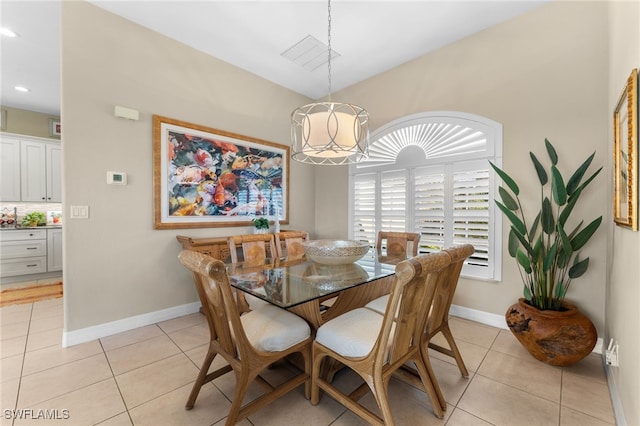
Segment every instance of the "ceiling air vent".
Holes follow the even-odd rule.
[[[304,38],[283,52],[281,55],[282,56],[310,71],[314,70],[328,62],[328,46],[311,35],[309,35]],[[331,51],[332,59],[341,55],[332,49]]]

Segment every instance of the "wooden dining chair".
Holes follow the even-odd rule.
[[[418,253],[420,233],[401,232],[380,231],[377,236],[376,249],[379,255],[385,255],[389,257],[401,257],[408,258],[416,256]]]
[[[318,328],[313,346],[313,356],[311,402],[315,405],[319,403],[321,389],[369,423],[377,425],[394,425],[388,397],[388,385],[391,377],[404,363],[412,361],[416,365],[424,388],[431,402],[436,416],[443,419],[444,413],[430,378],[434,376],[430,366],[423,363],[420,347],[426,324],[427,313],[431,307],[436,288],[444,278],[443,273],[450,262],[449,253],[443,252],[420,255],[401,262],[396,266],[391,294],[384,315],[366,308],[358,308],[345,313],[327,322]],[[322,362],[328,357],[353,370],[364,380],[364,384],[348,395],[334,386],[320,374]],[[369,389],[372,393],[380,410],[381,418],[357,402]]]
[[[232,236],[228,238],[231,263],[236,263],[243,262],[244,265],[261,265],[265,263],[267,259],[277,257],[277,251],[273,234],[251,234]],[[257,297],[241,291],[236,291],[238,305],[243,313],[257,308],[269,304],[269,303]]]
[[[268,258],[272,258],[277,257],[277,250],[275,245],[274,234],[251,234],[231,236],[228,239],[231,263],[245,262],[258,263],[263,262]]]
[[[275,243],[279,258],[287,258],[288,260],[301,259],[305,254],[302,243],[309,240],[309,235],[307,232],[299,231],[284,231],[275,234]]]
[[[470,244],[463,244],[450,247],[443,250],[451,256],[451,262],[448,268],[447,277],[442,286],[436,290],[433,307],[429,315],[423,338],[423,346],[424,356],[428,356],[427,351],[427,347],[454,358],[462,376],[468,378],[469,374],[449,326],[449,312],[459,279],[463,265],[467,258],[473,254],[475,250],[474,246]],[[442,333],[450,348],[446,348],[432,342],[431,339],[439,333]]]
[[[429,313],[421,345],[422,356],[425,363],[430,364],[428,349],[432,349],[454,358],[463,378],[468,378],[469,374],[448,323],[449,312],[463,265],[465,261],[476,250],[472,244],[463,244],[444,249],[451,257],[451,262],[446,271],[445,278],[436,290],[432,307]],[[442,410],[446,410],[446,402],[438,384],[436,376],[432,375],[431,379]],[[442,333],[446,340],[449,347],[448,349],[431,341],[438,333]],[[405,365],[405,369],[411,370],[415,375],[420,372]],[[429,369],[430,374],[433,374],[433,370]]]
[[[193,408],[201,387],[205,384],[231,371],[235,373],[236,381],[235,392],[225,425],[232,425],[304,383],[306,399],[310,396],[311,347],[312,340],[310,327],[304,320],[296,315],[272,305],[241,315],[234,300],[226,269],[226,265],[221,261],[196,251],[184,250],[179,254],[179,261],[193,273],[194,281],[200,298],[210,331],[209,348],[186,404],[186,409]],[[295,353],[302,354],[304,370],[285,382],[276,386],[271,385],[259,374],[275,362]],[[254,380],[269,391],[248,403],[243,405],[249,386]],[[229,364],[209,373],[209,369],[214,359],[219,355]]]

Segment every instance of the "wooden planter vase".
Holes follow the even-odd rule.
[[[591,353],[597,341],[597,332],[592,322],[573,305],[566,302],[562,305],[567,309],[563,311],[545,310],[540,310],[528,304],[523,297],[517,303],[509,307],[505,315],[506,321],[511,331],[532,356],[539,360],[554,366],[566,366],[576,363]]]

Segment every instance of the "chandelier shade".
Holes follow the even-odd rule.
[[[368,157],[367,145],[369,136],[368,123],[369,119],[367,111],[356,105],[332,102],[319,102],[305,105],[294,110],[291,116],[292,159],[300,162],[319,165],[339,165],[356,163]]]

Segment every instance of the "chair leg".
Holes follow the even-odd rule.
[[[421,353],[422,360],[415,360],[415,364],[418,370],[419,375],[426,393],[431,403],[434,413],[438,418],[442,419],[446,410],[446,403],[440,389],[436,377],[429,360],[426,351]]]
[[[243,400],[249,387],[252,380],[243,372],[238,373],[235,369],[234,371],[236,374],[236,387],[233,398],[231,407],[230,407],[225,425],[229,426],[234,425],[238,422],[240,413],[242,409]]]
[[[316,406],[319,402],[320,398],[320,390],[318,382],[320,377],[320,373],[322,362],[324,358],[324,355],[313,352],[312,357],[311,380],[311,404]]]
[[[455,342],[454,338],[447,322],[445,322],[441,330],[450,347],[455,359],[462,376],[466,378],[470,377],[468,371],[465,365],[460,352]]]
[[[305,397],[308,401],[311,397],[312,381],[312,359],[310,351],[306,353],[302,353],[304,360],[304,370],[308,377],[308,378],[305,382]]]
[[[388,397],[388,379],[386,382],[380,377],[373,377],[373,387],[371,390],[375,398],[381,414],[385,426],[393,426],[395,425]]]
[[[205,383],[206,378],[210,367],[214,359],[217,354],[210,345],[207,354],[202,364],[201,368],[194,384],[187,402],[185,408],[188,410],[192,409],[194,405],[198,395],[201,388]]]

